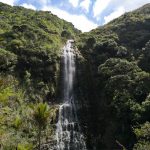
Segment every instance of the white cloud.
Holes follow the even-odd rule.
[[[99,14],[100,16],[101,14],[107,7],[112,0],[96,0],[93,6],[93,11],[94,17],[98,18]]]
[[[118,17],[124,13],[127,12],[134,10],[144,5],[145,4],[150,3],[150,0],[122,0],[124,1],[116,0],[96,0],[93,6],[93,17],[97,19],[97,21],[101,21],[99,19],[103,17],[104,17],[105,22],[103,23],[106,23]],[[112,11],[108,16],[102,16],[102,14],[106,9],[106,12],[113,10]]]
[[[36,7],[31,4],[23,3],[25,4],[20,5],[23,6],[24,8],[33,9],[31,10],[36,10]]]
[[[13,6],[16,0],[0,0],[0,2]]]
[[[79,0],[69,0],[69,3],[71,3],[73,7],[77,7],[79,3]]]
[[[120,0],[111,0],[115,2],[115,7],[121,6],[124,7],[126,12],[128,12],[136,9],[148,3],[150,3],[150,0],[125,0],[120,3],[119,4]]]
[[[105,22],[103,23],[105,24],[118,17],[125,13],[125,11],[124,7],[120,7],[118,8],[113,12],[109,15],[104,17]]]
[[[24,0],[25,2],[23,3],[32,4],[34,7],[35,4],[40,6],[41,9],[42,7],[47,5],[52,2],[50,1],[52,0]],[[18,0],[21,1],[23,0]]]
[[[90,31],[91,30],[97,27],[98,25],[88,19],[86,16],[82,15],[76,15],[70,14],[67,12],[63,10],[49,6],[50,7],[46,6],[41,10],[49,11],[53,12],[52,13],[65,20],[72,23],[76,28],[84,32]]]
[[[138,8],[144,5],[145,4],[150,3],[150,0],[125,0],[127,1],[123,2],[122,6],[123,4],[124,6],[126,10],[126,11],[130,11]]]
[[[48,3],[48,0],[38,0],[40,4],[45,5]]]
[[[86,11],[87,13],[89,11],[89,7],[91,3],[91,1],[89,0],[84,0],[80,3],[80,7]]]

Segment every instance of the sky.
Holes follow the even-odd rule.
[[[63,19],[72,23],[75,27],[83,32],[87,32],[99,26],[101,26],[122,15],[126,12],[128,12],[138,8],[144,5],[145,4],[150,3],[150,0],[0,0],[0,2],[1,2],[14,6],[23,6],[23,7],[35,10],[51,11],[54,14]]]

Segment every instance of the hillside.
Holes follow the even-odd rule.
[[[61,50],[68,38],[74,38],[80,31],[74,28],[72,24],[61,19],[51,13],[52,12],[35,11],[16,6],[12,7],[6,4],[0,3],[0,149],[8,149],[31,150],[37,148],[38,126],[38,120],[40,121],[39,115],[43,115],[46,122],[46,125],[42,120],[42,126],[40,128],[47,130],[42,134],[41,140],[44,144],[48,138],[49,141],[53,132],[53,125],[50,125],[50,120],[52,124],[54,124],[57,107],[53,104],[56,104],[56,96],[58,92],[60,69],[60,57],[62,52]],[[51,115],[48,115],[50,111]],[[47,105],[49,102],[50,106]]]
[[[90,150],[149,150],[150,144],[150,42],[150,3],[134,11],[127,13],[105,25],[83,34],[70,23],[57,17],[50,12],[46,11],[35,11],[18,6],[9,6],[0,2],[0,149],[5,150],[14,150],[53,149],[53,147],[59,147],[55,142],[59,142],[61,147],[63,138],[62,133],[68,135],[73,131],[76,141],[79,145],[74,142],[74,138],[67,136],[72,141],[69,146],[80,147],[80,144]],[[64,59],[65,63],[61,62],[62,48],[69,38],[75,39],[76,47],[70,39],[66,46]],[[64,93],[65,103],[61,104],[60,93]],[[57,137],[61,139],[54,139],[54,135],[56,135],[55,131],[65,130],[65,132],[58,133]],[[59,130],[57,128],[56,122],[59,122]],[[70,99],[70,105],[67,104]],[[72,122],[71,118],[75,118]]]
[[[61,49],[65,42],[67,38],[73,37],[79,32],[72,24],[60,19],[54,15],[49,12],[35,11],[23,8],[24,7],[15,6],[13,7],[0,3],[0,27],[1,25],[0,32],[0,44],[1,56],[2,58],[0,67],[3,73],[9,71],[19,78],[21,78],[21,83],[23,78],[27,75],[25,74],[30,74],[31,81],[34,78],[33,82],[36,81],[36,85],[41,82],[48,84],[49,83],[51,84],[51,88],[55,90],[56,86],[57,79],[59,67],[59,60],[61,53]]]
[[[148,4],[132,12],[127,13],[105,25],[91,31],[91,32],[80,34],[77,41],[77,46],[83,57],[78,58],[78,77],[80,89],[79,95],[83,97],[82,100],[84,104],[84,108],[85,112],[83,112],[87,117],[82,118],[88,129],[88,133],[87,133],[89,145],[89,149],[95,145],[96,149],[111,149],[116,150],[125,148],[129,150],[132,149],[141,150],[150,148],[149,137],[150,137],[149,132],[145,132],[150,129],[150,110],[149,112],[150,105],[150,101],[149,97],[150,93],[150,24],[150,4]],[[92,115],[89,117],[87,113]]]

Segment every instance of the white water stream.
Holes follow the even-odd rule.
[[[59,108],[59,113],[56,131],[57,149],[58,150],[86,150],[86,148],[83,133],[82,135],[81,131],[77,115],[77,113],[74,96],[74,84],[76,67],[75,66],[75,53],[72,44],[75,41],[71,40],[68,40],[65,47],[63,49],[63,90],[63,103]]]

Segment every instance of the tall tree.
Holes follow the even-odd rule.
[[[49,119],[50,114],[50,110],[49,106],[45,103],[39,103],[35,105],[33,109],[33,117],[37,127],[38,127],[38,136],[37,134],[38,140],[38,147],[39,147],[38,149],[40,150],[41,148],[41,135],[42,129],[43,131],[46,127]]]

